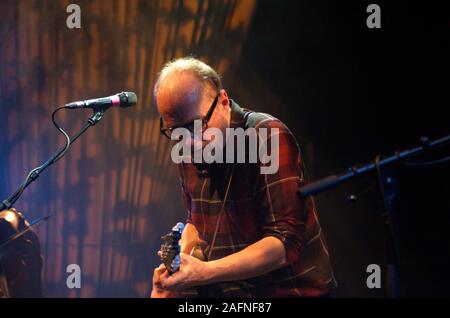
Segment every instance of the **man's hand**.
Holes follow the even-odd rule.
[[[171,275],[166,271],[159,276],[159,280],[161,288],[165,290],[178,291],[184,290],[191,287],[196,286],[207,284],[210,276],[211,276],[211,271],[207,263],[200,260],[187,254],[181,253],[180,256],[181,262],[180,269],[176,272]]]
[[[161,287],[161,281],[160,279],[162,274],[167,273],[167,270],[163,264],[162,263],[159,267],[154,270],[153,281],[153,286],[151,294],[151,298],[174,298],[179,296],[180,295],[176,292],[166,290]]]

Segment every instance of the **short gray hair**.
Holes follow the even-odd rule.
[[[161,83],[166,79],[169,74],[176,72],[190,72],[200,80],[204,85],[209,82],[211,83],[216,90],[217,94],[222,88],[222,83],[220,77],[215,70],[208,65],[201,61],[193,57],[184,57],[182,58],[175,59],[165,64],[163,68],[159,74],[154,88],[153,94],[156,96],[159,90]]]

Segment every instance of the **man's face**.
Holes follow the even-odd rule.
[[[156,97],[156,102],[158,110],[163,119],[163,123],[164,127],[179,127],[191,123],[195,120],[204,118],[211,107],[217,94],[212,85],[204,85],[192,74],[186,72],[169,75],[160,85],[160,89]],[[228,98],[226,92],[222,90],[218,99],[217,104],[208,123],[208,128],[219,128],[224,136],[226,128],[229,127],[230,119],[230,112]],[[197,149],[202,149],[211,141],[195,141],[191,138],[192,146],[196,145]]]

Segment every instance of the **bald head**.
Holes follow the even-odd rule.
[[[192,72],[186,71],[182,72],[173,72],[167,75],[159,84],[159,88],[155,94],[155,98],[159,113],[164,118],[168,125],[179,125],[199,117],[194,117],[201,113],[201,109],[200,109],[202,97],[205,91],[205,87]]]
[[[218,93],[222,88],[222,84],[219,76],[213,68],[201,61],[192,57],[186,57],[177,59],[176,59],[165,64],[163,68],[159,74],[154,90],[154,95],[158,95],[158,91],[162,88],[168,76],[172,74],[178,74],[187,72],[193,74],[201,83],[206,84],[208,81],[215,89]]]
[[[154,90],[154,96],[158,110],[166,125],[170,127],[182,125],[195,119],[201,118],[207,112],[211,102],[221,90],[221,83],[220,78],[216,72],[209,66],[201,61],[191,57],[187,57],[174,60],[166,64],[159,74]]]

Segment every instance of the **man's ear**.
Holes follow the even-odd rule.
[[[228,111],[231,110],[230,107],[229,100],[227,92],[223,89],[221,89],[219,93],[220,95],[220,104],[224,110]]]

